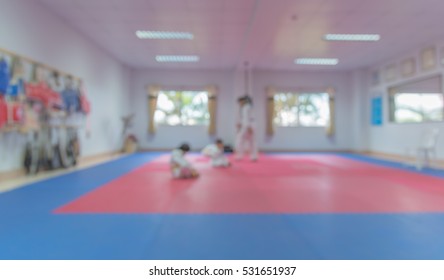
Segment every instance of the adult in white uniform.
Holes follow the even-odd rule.
[[[214,144],[207,145],[202,151],[202,154],[211,158],[211,162],[213,167],[228,167],[231,165],[227,157],[225,156],[224,151],[224,145],[222,140],[218,138]]]
[[[188,144],[184,143],[178,148],[173,150],[171,156],[170,161],[170,165],[173,178],[180,179],[195,178],[199,176],[199,174],[194,168],[189,161],[185,160],[185,155],[190,149]]]
[[[240,106],[240,111],[237,126],[236,144],[235,145],[236,159],[241,160],[244,156],[246,150],[248,150],[252,161],[256,161],[258,157],[258,154],[255,136],[255,129],[254,118],[252,114],[252,99],[248,96],[244,96],[237,99]]]

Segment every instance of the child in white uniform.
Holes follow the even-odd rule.
[[[228,167],[231,165],[228,159],[224,154],[224,145],[222,140],[221,139],[217,139],[215,143],[216,144],[211,144],[207,146],[202,150],[202,154],[211,158],[211,162],[213,167]]]
[[[196,178],[200,175],[193,167],[190,162],[185,159],[185,154],[190,150],[190,146],[185,143],[178,148],[173,150],[170,161],[170,165],[173,178],[179,179]]]

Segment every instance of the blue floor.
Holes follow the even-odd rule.
[[[147,153],[134,155],[84,170],[78,171],[37,183],[0,195],[0,259],[133,259],[309,259],[444,259],[444,213],[416,214],[277,214],[262,215],[258,214],[216,215],[210,214],[188,215],[171,215],[149,214],[145,215],[123,214],[119,215],[51,214],[53,210],[157,157],[159,153]],[[394,168],[405,168],[399,164],[351,154],[340,154],[348,158]],[[426,169],[423,173],[444,178],[444,171]]]

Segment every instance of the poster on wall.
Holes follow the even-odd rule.
[[[26,132],[30,130],[39,130],[42,125],[47,125],[49,120],[53,124],[58,121],[58,125],[65,124],[70,121],[73,125],[79,121],[74,121],[75,116],[87,115],[91,109],[82,84],[82,80],[73,76],[46,65],[4,49],[0,49],[0,132],[5,131],[18,130],[22,132]]]
[[[373,97],[371,101],[371,124],[374,126],[381,126],[383,122],[383,115],[382,100],[383,100],[381,96],[377,96],[379,97]]]

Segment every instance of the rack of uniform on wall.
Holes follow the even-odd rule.
[[[20,55],[0,48],[0,133],[21,133],[27,137],[27,143],[24,149],[24,156],[23,163],[27,173],[34,174],[41,170],[47,170],[73,166],[77,164],[77,160],[80,153],[80,144],[78,136],[78,131],[84,124],[87,116],[90,112],[90,104],[85,93],[82,80],[74,76]]]

